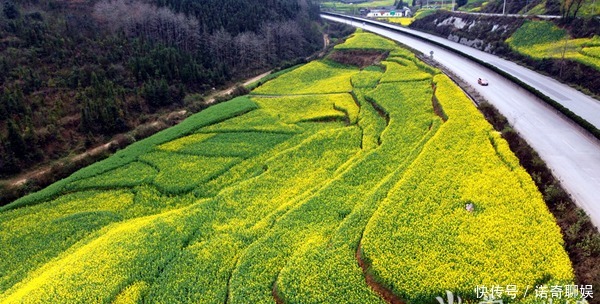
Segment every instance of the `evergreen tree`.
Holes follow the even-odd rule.
[[[46,2],[33,1],[26,11],[21,11],[21,2],[14,0],[0,0],[0,37],[6,37],[7,48],[0,48],[0,132],[3,136],[0,168],[25,168],[35,164],[32,160],[46,157],[50,159],[64,156],[70,148],[83,143],[86,134],[90,134],[90,143],[97,143],[100,134],[110,135],[127,129],[132,117],[181,102],[186,92],[200,92],[278,65],[308,56],[322,46],[322,36],[314,21],[319,19],[319,7],[310,0],[268,0],[260,1],[238,0],[100,0],[70,5],[63,5],[54,1]],[[79,126],[72,125],[80,112]],[[60,139],[67,133],[72,134],[68,140]]]
[[[9,0],[4,2],[3,8],[3,12],[4,16],[8,19],[16,19],[20,17],[20,13],[14,2],[13,2]]]
[[[0,135],[0,176],[11,174],[15,174],[20,172],[18,162],[8,143]]]
[[[126,125],[121,114],[120,105],[118,101],[119,95],[115,93],[114,83],[108,80],[100,81],[96,73],[91,73],[91,85],[86,89],[84,94],[79,96],[79,99],[82,104],[81,111],[81,124],[82,130],[88,131],[89,130],[106,134],[112,134],[126,130]]]
[[[35,131],[35,129],[31,120],[28,116],[26,119],[26,129],[24,133],[23,139],[27,148],[27,153],[25,154],[27,161],[36,161],[42,159],[43,155],[39,147],[38,141],[38,137]]]
[[[11,151],[12,151],[16,154],[17,158],[24,158],[27,151],[27,146],[23,137],[20,129],[16,122],[12,119],[9,119],[7,128],[8,134],[8,138],[7,136],[9,146]]]

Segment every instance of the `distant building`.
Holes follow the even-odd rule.
[[[392,7],[393,8],[386,8],[374,9],[370,11],[367,13],[367,17],[372,17],[376,18],[381,17],[408,17],[412,16],[412,12],[409,7],[404,7],[401,9],[396,9]]]

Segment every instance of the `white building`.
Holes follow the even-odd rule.
[[[371,10],[367,15],[367,17],[372,17],[376,18],[381,17],[408,17],[412,16],[412,13],[410,9],[411,8],[405,7],[403,9],[399,10],[380,10],[382,9]]]

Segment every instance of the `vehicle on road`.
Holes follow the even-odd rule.
[[[484,86],[488,86],[489,83],[488,82],[486,79],[478,78],[478,84]]]

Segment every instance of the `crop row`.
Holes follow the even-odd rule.
[[[429,97],[432,91],[428,82],[381,84],[369,96],[389,114],[390,122],[381,137],[381,145],[365,154],[354,162],[345,172],[279,222],[273,230],[274,235],[287,231],[286,244],[295,239],[297,243],[291,253],[278,253],[278,259],[286,258],[286,263],[278,275],[277,286],[278,292],[285,301],[291,303],[383,303],[364,282],[364,276],[354,256],[364,228],[372,214],[391,185],[390,181],[398,180],[406,168],[415,159],[426,142],[435,132],[441,121],[433,114]],[[301,235],[292,236],[294,231],[302,231]],[[257,258],[250,263],[261,263]],[[437,121],[436,125],[431,125],[432,121]],[[282,243],[278,248],[286,246]]]
[[[186,301],[208,303],[219,303],[229,294],[229,302],[235,303],[235,292],[242,292],[241,288],[236,287],[234,270],[244,252],[270,229],[274,222],[291,208],[299,198],[319,187],[331,177],[335,169],[355,153],[358,148],[358,128],[353,127],[340,130],[326,130],[309,137],[298,146],[281,153],[264,163],[268,169],[255,178],[246,180],[224,190],[216,197],[204,204],[212,207],[201,214],[216,215],[214,219],[210,219],[200,233],[181,254],[172,261],[171,265],[156,282],[155,286],[148,297],[158,302],[171,302]],[[269,296],[270,285],[261,285]],[[242,299],[242,303],[254,302],[251,297]],[[259,278],[254,278],[253,285],[259,284]],[[260,252],[261,257],[266,257],[268,252]],[[204,216],[197,219],[202,221]]]
[[[75,181],[66,186],[67,189],[76,189],[80,190],[83,189],[106,188],[127,188],[136,186],[142,184],[151,182],[159,171],[150,166],[140,162],[133,162],[126,165],[101,174],[96,176]]]
[[[379,66],[360,69],[318,60],[283,74],[256,88],[252,95],[215,105],[172,128],[139,142],[45,190],[0,211],[0,267],[0,303],[181,302],[208,303],[272,303],[274,293],[288,303],[383,303],[367,284],[355,257],[359,243],[375,277],[409,302],[429,302],[447,289],[464,293],[481,284],[534,284],[548,278],[553,282],[571,282],[570,264],[561,246],[560,234],[533,184],[503,141],[490,127],[459,89],[447,77],[435,76],[437,97],[449,118],[445,123],[433,113],[431,80],[437,70],[424,66],[409,52],[376,35],[359,32],[341,49],[385,49],[391,52],[383,69]],[[466,202],[476,205],[472,214],[463,209]]]
[[[371,66],[362,70],[358,73],[352,76],[351,81],[352,85],[354,89],[372,89],[376,87],[380,80],[383,75],[382,68],[377,66]]]
[[[400,82],[413,81],[430,80],[432,76],[428,73],[417,68],[412,62],[405,60],[404,61],[406,65],[399,64],[399,61],[390,61],[392,60],[381,63],[386,66],[386,71],[389,71],[389,73],[385,73],[381,79],[381,83],[390,82]]]
[[[566,31],[560,28],[549,21],[526,21],[506,42],[517,51],[521,53],[537,59],[552,58],[565,58],[574,60],[600,70],[600,57],[595,49],[600,43],[598,37],[573,39],[569,38]]]
[[[462,298],[474,299],[473,285],[504,285],[533,286],[540,283],[569,283],[573,278],[570,262],[563,248],[560,230],[545,205],[531,178],[521,167],[506,143],[481,116],[462,92],[445,76],[436,76],[437,89],[436,94],[449,118],[427,145],[400,182],[393,189],[369,222],[362,241],[363,256],[371,265],[371,270],[382,282],[405,300],[415,303],[424,303],[447,290],[460,294]],[[466,210],[466,204],[474,204],[474,212]]]
[[[35,302],[108,301],[134,284],[151,286],[140,296],[153,301],[192,301],[213,302],[226,293],[227,279],[235,261],[232,257],[259,235],[254,230],[263,231],[268,228],[269,218],[276,218],[281,211],[277,211],[309,189],[319,187],[337,168],[359,149],[360,133],[357,127],[348,128],[323,130],[306,138],[297,145],[268,158],[259,166],[269,168],[256,178],[240,182],[211,200],[194,203],[189,207],[155,216],[139,218],[107,226],[74,246],[64,242],[62,250],[71,247],[56,260],[35,271],[5,293],[0,301]],[[195,182],[195,170],[205,170],[200,166],[186,167],[186,155],[162,152],[153,152],[141,158],[158,167],[161,173],[171,174],[173,178],[165,178],[166,187],[181,187]],[[47,203],[15,210],[27,216],[33,209],[50,207]],[[19,242],[29,245],[33,248],[39,248],[41,239],[35,238]],[[108,198],[93,198],[98,205],[105,206]],[[223,164],[204,163],[213,170],[218,170]],[[83,229],[79,222],[69,223],[73,229]],[[85,205],[76,210],[79,217],[89,205]],[[73,202],[73,197],[63,196],[61,202]],[[115,191],[107,191],[105,195],[114,195]],[[57,224],[55,229],[65,229]],[[179,200],[176,196],[167,200]],[[203,231],[198,236],[194,231]],[[198,160],[201,165],[206,159]],[[57,213],[62,214],[62,210],[57,209]],[[247,161],[246,166],[254,165]],[[206,280],[204,284],[197,283]]]
[[[557,43],[565,39],[567,35],[566,30],[561,29],[550,21],[525,21],[523,24],[507,41],[510,45],[518,48],[548,43]]]
[[[218,157],[240,157],[246,159],[269,150],[278,144],[288,139],[292,135],[284,133],[256,132],[225,132],[216,134],[204,133],[197,133],[160,146],[160,148],[168,151],[201,156]]]
[[[351,37],[347,39],[345,43],[337,45],[333,48],[336,50],[358,49],[381,50],[386,51],[390,51],[398,48],[395,42],[392,41],[383,37],[364,32],[359,29]]]
[[[352,89],[350,82],[350,77],[354,74],[358,72],[358,69],[348,66],[344,66],[328,61],[313,61],[289,73],[284,74],[279,77],[269,81],[252,91],[252,94],[263,95],[290,95],[291,92],[293,95],[305,94],[342,93],[350,92]]]
[[[326,119],[346,119],[352,123],[356,123],[359,109],[353,100],[350,94],[344,94],[308,95],[272,97],[263,98],[257,97],[252,98],[258,105],[273,117],[277,117],[280,121],[291,124],[306,121],[316,121]]]
[[[225,103],[218,104],[190,117],[178,125],[160,132],[142,141],[133,144],[124,149],[119,151],[113,156],[76,172],[67,178],[55,183],[44,189],[26,196],[10,204],[0,207],[0,212],[7,210],[40,203],[48,200],[59,195],[64,192],[69,183],[83,179],[99,175],[136,161],[139,156],[154,150],[158,146],[162,144],[190,134],[203,127],[223,121],[238,116],[256,109],[258,106],[247,97],[240,97]]]
[[[403,65],[407,65],[409,63],[405,60],[411,61],[415,65],[421,70],[428,73],[433,75],[441,73],[438,69],[433,67],[426,64],[415,56],[412,52],[406,49],[398,48],[389,53],[388,61],[399,61],[399,59],[406,59],[402,61]]]
[[[440,120],[433,113],[429,97],[432,93],[429,81],[407,83],[393,83],[381,85],[374,91],[367,93],[355,92],[361,108],[357,125],[363,129],[363,150],[342,168],[335,178],[310,195],[296,201],[264,236],[255,242],[239,257],[231,278],[229,301],[233,303],[258,302],[269,302],[272,298],[273,277],[277,277],[276,286],[278,295],[287,302],[318,303],[328,302],[363,303],[377,303],[381,301],[365,283],[361,271],[354,258],[354,253],[363,228],[377,203],[377,199],[366,200],[387,176],[398,177],[402,171],[418,153],[419,149],[434,132],[436,128],[431,122]],[[364,98],[365,94],[374,99],[390,119],[390,124],[377,127],[385,119],[377,113]],[[365,136],[377,136],[380,143],[365,146]],[[386,192],[379,190],[377,198]]]
[[[265,109],[257,109],[247,114],[229,119],[222,122],[199,129],[198,132],[203,133],[234,132],[241,132],[252,131],[257,132],[295,134],[302,132],[302,128],[293,124],[288,124],[271,115]]]
[[[401,26],[408,27],[413,21],[414,23],[415,18],[411,17],[395,17],[393,18],[379,18],[378,20],[386,21],[386,22],[398,24],[403,25]]]
[[[6,301],[10,292],[22,287],[44,270],[47,264],[77,247],[84,245],[94,240],[106,230],[122,222],[175,209],[193,203],[186,197],[170,198],[164,197],[154,189],[143,185],[133,190],[89,191],[68,194],[42,204],[7,211],[0,213],[0,240],[3,245],[0,249],[3,258],[0,261],[0,270],[3,274],[0,278],[0,303]],[[26,302],[39,302],[43,300],[34,298]],[[44,279],[37,278],[37,284]],[[65,301],[54,301],[62,303]]]
[[[591,47],[585,47],[582,49],[582,53],[587,56],[598,58],[600,58],[600,46],[595,46]]]
[[[190,191],[201,183],[216,177],[224,172],[242,160],[236,157],[211,157],[162,152],[153,152],[141,156],[139,159],[153,165],[159,172],[153,182],[162,192],[172,194],[177,194]]]
[[[101,168],[88,167],[65,181],[61,188],[76,189],[121,187],[132,189],[123,191],[107,190],[90,198],[101,210],[95,210],[92,203],[79,204],[69,213],[64,209],[56,208],[56,217],[62,224],[54,222],[28,222],[28,215],[38,209],[50,208],[57,203],[65,207],[87,192],[79,192],[37,205],[6,212],[29,224],[26,228],[32,234],[26,239],[16,234],[0,233],[4,244],[21,244],[14,247],[21,254],[5,261],[6,272],[14,273],[3,280],[1,302],[98,302],[135,300],[162,301],[190,301],[213,302],[227,294],[227,281],[235,262],[234,256],[259,235],[254,230],[268,230],[268,217],[275,219],[285,207],[311,189],[317,188],[359,149],[361,133],[357,127],[347,128],[342,124],[293,125],[297,121],[318,119],[322,109],[328,109],[356,124],[358,108],[348,94],[317,97],[296,104],[303,96],[295,100],[279,100],[288,104],[287,112],[276,103],[262,102],[260,108],[247,98],[240,98],[217,106],[218,111],[207,110],[178,126],[175,133],[169,130],[125,150],[107,160]],[[290,111],[300,111],[313,108],[313,114],[294,122],[281,119]],[[211,199],[197,201],[194,197],[183,193],[196,188]],[[40,250],[44,240],[51,240],[55,246]],[[199,190],[206,184],[212,184],[210,194]],[[40,202],[55,195],[59,191],[41,196]],[[19,266],[25,259],[31,259],[30,267]],[[120,209],[112,212],[109,202],[117,204]],[[7,227],[16,226],[16,221],[6,221]],[[256,157],[248,161],[233,156]],[[128,202],[114,198],[118,195],[128,198]],[[163,213],[159,212],[179,207],[183,209]],[[177,280],[190,275],[194,280]],[[38,254],[39,261],[28,255]]]

